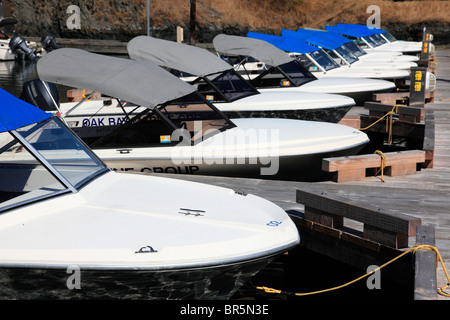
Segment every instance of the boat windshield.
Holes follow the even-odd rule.
[[[114,128],[109,128],[110,132],[99,139],[92,142],[87,134],[89,131],[89,127],[84,127],[76,128],[76,132],[93,148],[103,149],[108,148],[158,147],[169,147],[182,143],[182,145],[193,145],[202,141],[213,135],[226,130],[236,125],[230,120],[220,111],[196,91],[186,96],[151,109],[146,109],[121,125]]]
[[[356,56],[349,52],[344,46],[341,46],[335,49],[338,54],[350,64],[352,64],[357,61],[359,60]]]
[[[222,73],[196,79],[191,84],[197,87],[198,90],[207,100],[215,102],[230,102],[249,96],[260,93],[251,84],[243,79],[233,68]]]
[[[168,103],[156,109],[178,129],[188,132],[191,144],[196,144],[207,139],[216,134],[231,128],[235,127],[235,124],[226,116],[214,106],[196,92],[192,93],[192,94]]]
[[[231,65],[237,73],[244,77],[244,79],[249,79],[253,78],[262,72],[267,70],[267,66],[262,62],[250,56],[236,55],[220,55],[220,58]]]
[[[364,50],[359,47],[354,41],[351,41],[344,44],[344,45],[349,51],[351,53],[355,56],[358,57],[362,56],[366,54],[367,54]]]
[[[52,117],[44,121],[27,126],[11,132],[4,132],[0,134],[0,212],[21,205],[29,203],[81,188],[85,184],[98,175],[109,170],[102,161],[97,158],[57,117]]]
[[[265,71],[251,81],[254,86],[258,88],[281,87],[298,86],[317,79],[314,75],[303,66],[301,64],[298,60],[292,60],[292,61],[278,66],[274,66]]]
[[[369,45],[373,47],[376,47],[382,44],[376,42],[371,36],[366,36],[361,38],[366,41]]]
[[[378,34],[375,34],[371,36],[372,40],[373,38],[375,42],[380,45],[387,43],[387,41],[382,37]]]
[[[322,50],[312,52],[308,55],[316,62],[326,71],[328,71],[340,67],[338,63],[331,58],[326,52]]]
[[[388,32],[385,32],[381,34],[380,35],[385,38],[390,42],[396,42],[397,40],[393,35]]]
[[[318,66],[311,58],[304,54],[295,54],[291,53],[290,56],[295,58],[305,69],[313,74],[313,73],[318,71],[320,70]]]
[[[263,68],[264,67],[264,63],[255,58],[250,56],[221,54],[219,57],[226,62],[235,68],[236,71],[243,70],[247,72],[252,72],[255,67]]]

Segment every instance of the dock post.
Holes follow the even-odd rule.
[[[437,300],[437,279],[436,266],[437,268],[436,259],[436,253],[431,250],[417,250],[415,253],[415,266],[414,289],[414,300]],[[421,225],[417,226],[416,239],[416,245],[428,245],[435,246],[435,229],[431,226]]]
[[[423,108],[425,104],[426,79],[427,75],[427,67],[411,67],[410,82],[410,99],[409,104],[410,106],[421,107]]]

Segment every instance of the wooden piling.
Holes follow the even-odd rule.
[[[437,300],[437,280],[436,267],[437,257],[435,252],[431,250],[417,250],[415,254],[415,265],[414,300]],[[431,226],[418,226],[416,236],[416,245],[426,245],[435,246],[435,229]]]

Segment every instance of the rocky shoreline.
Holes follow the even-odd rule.
[[[28,29],[17,28],[16,33],[24,37],[40,37],[44,35],[49,34],[56,38],[79,39],[117,40],[118,41],[127,42],[137,35],[147,34],[147,30],[129,30],[120,28],[115,30],[98,30],[86,29],[73,31],[71,30],[52,30],[52,28],[47,28],[43,27],[32,31]],[[450,26],[446,25],[434,24],[400,25],[396,24],[386,26],[385,29],[392,33],[398,39],[409,41],[421,41],[422,37],[423,28],[426,27],[428,31],[432,33],[434,37],[433,43],[436,45],[450,45]],[[278,34],[271,29],[255,29],[248,27],[227,26],[221,27],[213,25],[197,25],[196,40],[199,43],[211,43],[213,38],[218,34],[224,33],[224,34],[245,36],[250,31],[274,34]],[[164,26],[155,26],[151,27],[151,35],[158,38],[176,41],[176,31],[177,25],[166,25]],[[184,28],[184,40],[188,41],[190,34],[188,28]]]
[[[19,21],[16,27],[16,33],[24,37],[40,37],[49,34],[56,38],[116,40],[126,42],[138,35],[147,34],[145,17],[143,11],[145,12],[145,7],[136,5],[134,1],[127,2],[114,0],[109,1],[112,11],[107,13],[94,9],[95,0],[83,1],[27,0],[10,0],[10,14]],[[424,21],[419,23],[408,25],[401,23],[386,23],[381,26],[399,39],[417,41],[421,40],[423,27],[433,34],[435,45],[450,45],[450,24],[433,21]],[[234,35],[246,35],[250,31],[278,34],[278,32],[267,28],[256,29],[243,25],[228,25],[224,23],[213,23],[198,19],[196,30],[196,42],[201,43],[210,43],[216,35],[222,33]],[[163,22],[154,22],[163,18],[159,17],[154,19],[151,29],[151,35],[163,39],[176,40],[176,29],[179,24],[183,27],[185,42],[190,38],[189,21],[177,24],[165,18]],[[69,10],[71,3],[79,3],[78,12]],[[77,24],[77,17],[79,25],[74,27],[69,24]]]

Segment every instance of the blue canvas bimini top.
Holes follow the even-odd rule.
[[[385,33],[386,31],[379,29],[375,28],[371,29],[366,26],[362,25],[341,24],[337,24],[337,26],[327,26],[325,27],[327,31],[336,33],[340,34],[357,38],[359,38],[376,34]]]
[[[357,38],[359,38],[372,35],[373,34],[372,32],[368,32],[368,30],[361,30],[356,28],[352,28],[347,26],[327,26],[325,27],[327,31],[336,33]]]
[[[291,37],[295,39],[299,39],[304,41],[309,44],[323,48],[333,50],[339,47],[343,44],[328,37],[322,35],[317,32],[309,32],[303,33],[285,29],[282,29],[281,34],[287,38]]]
[[[317,51],[319,50],[317,47],[310,45],[303,40],[285,37],[273,35],[252,32],[248,32],[247,37],[262,40],[267,42],[277,47],[278,48],[287,52],[306,53]]]
[[[2,89],[0,89],[0,132],[4,132],[17,129],[31,124],[39,122],[51,117],[51,114],[47,113],[36,107],[16,97]]]
[[[317,34],[321,37],[323,37],[343,44],[347,43],[352,42],[349,38],[346,37],[336,33],[325,31],[305,30],[307,29],[298,28],[297,33],[313,34]]]
[[[364,32],[368,32],[372,34],[379,34],[386,33],[386,31],[381,29],[375,28],[376,27],[369,28],[369,27],[365,25],[353,24],[337,24],[338,28],[339,26],[346,27],[352,29],[360,30]]]

